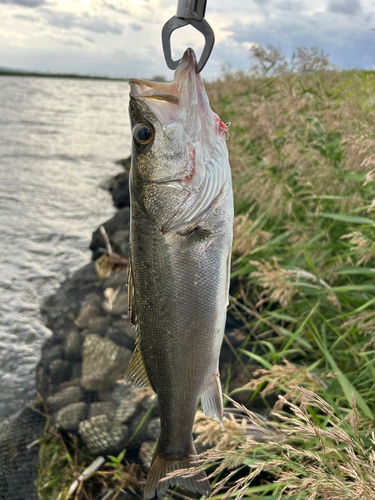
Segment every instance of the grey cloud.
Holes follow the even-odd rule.
[[[17,14],[18,15],[14,15],[14,17],[23,20],[31,21],[33,22],[37,21],[37,18],[31,15]],[[0,0],[0,4],[1,2],[1,0]]]
[[[10,4],[17,5],[25,7],[34,8],[47,3],[46,0],[0,0],[0,4]]]
[[[275,19],[268,19],[262,22],[235,25],[230,29],[232,39],[239,43],[247,42],[260,44],[264,46],[268,44],[278,47],[287,57],[291,57],[295,47],[300,46],[310,47],[315,46],[321,48],[330,55],[330,59],[334,64],[344,67],[372,68],[374,59],[372,47],[375,41],[375,33],[371,30],[375,20],[375,15],[368,17],[356,17],[354,22],[350,16],[340,16],[339,21],[333,13],[317,13],[312,16],[296,16],[290,17],[287,12]],[[240,68],[244,69],[250,67],[250,61],[243,58]],[[226,60],[231,61],[230,56]]]
[[[117,6],[112,4],[105,1],[103,2],[105,6],[105,7],[111,10],[124,14],[129,14],[129,10]]]
[[[143,26],[139,24],[135,23],[131,23],[130,26],[134,31],[141,31],[143,28]]]
[[[111,22],[100,16],[91,16],[87,14],[83,14],[79,16],[68,12],[60,12],[49,10],[45,10],[48,23],[54,26],[65,29],[80,28],[89,31],[102,34],[109,34],[120,35],[124,32],[121,24],[115,22]]]
[[[349,15],[355,15],[359,13],[362,9],[361,5],[359,0],[329,0],[328,7],[328,12],[339,13]]]

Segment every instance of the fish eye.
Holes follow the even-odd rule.
[[[135,128],[133,134],[133,139],[136,145],[140,147],[144,147],[146,146],[152,141],[154,134],[153,128],[150,125],[146,124],[138,124]]]

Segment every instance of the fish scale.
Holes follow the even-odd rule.
[[[207,495],[211,490],[205,474],[202,470],[193,477],[180,476],[161,481],[169,472],[194,465],[195,450],[192,437],[192,429],[197,406],[201,400],[204,412],[222,421],[222,399],[218,373],[218,363],[225,325],[228,296],[233,217],[233,205],[230,170],[225,138],[217,125],[218,117],[212,112],[200,77],[195,71],[196,64],[194,52],[189,48],[176,71],[174,83],[170,84],[131,80],[130,107],[134,141],[130,179],[131,217],[130,238],[130,272],[129,295],[132,299],[131,309],[137,331],[137,346],[127,373],[127,378],[141,384],[150,384],[158,396],[161,425],[161,431],[144,492],[145,499],[152,498],[156,489],[159,495],[169,487],[177,483],[194,492]]]

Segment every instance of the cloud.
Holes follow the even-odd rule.
[[[139,24],[135,23],[131,23],[130,26],[134,31],[141,31],[143,28],[143,26]]]
[[[25,7],[34,8],[43,5],[47,3],[46,0],[0,0],[0,4],[10,4],[17,5]]]
[[[329,0],[328,7],[328,11],[334,13],[338,13],[348,15],[355,15],[359,13],[362,9],[361,5],[359,0]]]
[[[85,13],[78,15],[68,12],[61,12],[50,10],[45,10],[47,20],[50,25],[65,29],[79,28],[96,33],[103,34],[121,35],[123,31],[122,25],[116,22],[108,20],[100,16],[91,16]]]

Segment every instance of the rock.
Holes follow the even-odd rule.
[[[63,341],[64,357],[69,360],[76,361],[81,361],[81,337],[78,331],[73,330],[68,332],[65,336]]]
[[[117,344],[128,349],[133,350],[135,346],[135,341],[129,336],[121,330],[114,327],[109,327],[106,333],[106,337],[108,338]],[[132,329],[131,325],[129,323],[129,327]]]
[[[69,379],[71,371],[71,366],[69,360],[55,359],[50,363],[49,367],[49,371],[51,378],[52,384],[58,384],[66,381]]]
[[[84,299],[82,303],[83,306],[88,305],[93,305],[100,306],[101,301],[101,297],[98,293],[94,292],[92,292],[86,295],[85,295]]]
[[[68,431],[74,431],[78,429],[80,422],[84,421],[86,417],[88,409],[88,403],[80,402],[68,405],[59,410],[55,416],[55,425],[59,428]]]
[[[106,389],[98,390],[98,400],[102,402],[113,401],[112,396],[113,389],[111,387],[110,389]]]
[[[155,444],[155,443],[148,441],[144,441],[141,445],[139,451],[139,458],[142,462],[145,467],[149,468],[151,465],[152,460],[154,452]]]
[[[150,439],[154,441],[156,441],[158,438],[160,434],[161,428],[160,420],[159,418],[155,418],[155,419],[150,420],[147,426],[146,436]]]
[[[53,360],[62,358],[64,353],[63,348],[64,347],[60,344],[50,346],[50,343],[47,341],[45,345],[43,346],[42,351],[40,364],[45,367],[47,367]]]
[[[112,421],[115,417],[117,408],[118,408],[116,404],[115,403],[111,401],[106,401],[108,402],[95,402],[90,405],[89,419],[90,418],[95,417],[101,415],[106,415]]]
[[[57,411],[63,407],[75,403],[80,402],[83,398],[83,388],[75,386],[71,386],[64,389],[49,397],[46,401],[46,403],[50,411],[53,413]]]
[[[93,317],[89,319],[87,327],[90,332],[94,334],[97,334],[102,336],[105,335],[109,325],[109,318],[107,317],[100,316],[98,317]]]
[[[115,252],[125,257],[129,256],[129,230],[125,229],[123,230],[116,231],[112,237],[111,243],[113,247],[113,249],[116,249]]]
[[[102,285],[103,289],[110,288],[116,289],[119,286],[125,285],[126,287],[127,281],[127,270],[123,270],[115,272],[114,272],[103,281]]]
[[[128,257],[128,253],[122,253],[124,249],[122,243],[119,244],[118,237],[115,244],[113,238],[117,231],[129,230],[130,212],[129,207],[125,207],[117,212],[113,218],[103,224],[111,245],[113,251],[125,257]],[[90,246],[91,251],[92,249],[94,261],[98,258],[101,254],[105,252],[106,246],[103,236],[98,228],[93,234]]]
[[[126,423],[130,421],[136,414],[139,408],[139,401],[134,402],[130,399],[124,399],[120,404],[118,408],[117,409],[115,419],[116,421],[122,423]]]
[[[106,415],[100,415],[79,423],[79,432],[83,441],[87,447],[90,454],[97,455],[105,455],[109,454],[116,455],[123,449],[126,444],[129,434],[128,428],[126,426],[111,422]]]
[[[73,363],[72,368],[71,374],[71,378],[72,380],[76,379],[80,379],[82,374],[82,363],[80,362],[75,362],[77,363]]]
[[[75,321],[75,324],[81,329],[88,328],[90,319],[100,316],[101,312],[99,307],[97,305],[91,304],[86,304],[81,307],[80,312],[78,316]]]
[[[120,209],[126,206],[130,206],[129,185],[129,174],[127,170],[118,174],[112,178],[109,190],[112,196],[114,206]]]
[[[134,445],[142,443],[146,438],[147,434],[147,430],[148,424],[150,420],[150,414],[146,419],[145,416],[146,412],[140,410],[134,417],[131,421],[129,425],[129,433],[131,437],[131,443]],[[137,429],[140,424],[142,424],[138,431]]]
[[[118,160],[115,162],[117,165],[121,165],[125,170],[125,171],[129,172],[131,167],[131,156],[127,157],[128,158]]]
[[[64,282],[53,296],[50,297],[43,303],[41,311],[47,323],[47,326],[55,332],[64,327],[65,328],[72,325],[70,317],[70,312],[77,316],[82,302],[88,295],[96,290],[98,277],[95,268],[95,264],[92,262],[77,271]]]
[[[88,390],[97,390],[110,388],[114,386],[117,380],[121,379],[124,375],[132,354],[131,351],[115,344],[110,340],[94,334],[86,336],[83,345],[82,386]]]
[[[117,329],[119,330],[127,336],[134,342],[136,341],[136,332],[130,322],[130,319],[126,318],[121,318],[123,319],[118,319],[113,321],[112,323],[112,327]]]
[[[102,304],[103,309],[112,314],[119,315],[127,315],[129,310],[128,301],[128,297],[124,286],[124,289],[122,290],[119,288],[115,290],[112,288],[106,288],[104,291],[104,295],[106,298]]]
[[[154,394],[149,395],[142,400],[141,404],[141,408],[147,411],[150,407],[151,405],[155,403],[156,399],[156,394],[152,393]],[[150,390],[151,392],[151,389]]]

